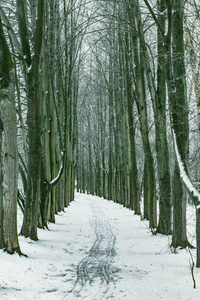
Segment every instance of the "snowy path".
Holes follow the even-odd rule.
[[[109,299],[120,300],[179,300],[200,299],[200,270],[194,269],[197,289],[193,289],[193,283],[189,266],[190,254],[185,250],[178,251],[178,255],[172,254],[169,248],[170,238],[159,235],[153,237],[147,227],[147,222],[142,221],[130,211],[115,203],[95,197],[77,193],[75,201],[70,204],[65,213],[60,213],[56,218],[56,224],[50,224],[50,231],[39,230],[39,242],[34,242],[19,236],[21,249],[29,258],[8,255],[0,250],[0,299],[5,300],[47,300],[71,300],[75,299],[96,300],[105,300]],[[193,214],[189,219],[192,220]]]
[[[92,283],[96,277],[100,278],[102,283],[105,282],[108,284],[111,282],[114,282],[113,276],[113,272],[111,269],[111,263],[112,259],[115,254],[115,249],[114,249],[116,238],[112,232],[111,227],[109,220],[103,220],[99,218],[99,214],[94,214],[93,219],[90,223],[92,228],[96,235],[96,239],[90,250],[88,255],[78,264],[77,271],[77,281],[83,286],[87,282]]]

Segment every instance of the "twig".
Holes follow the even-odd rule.
[[[192,259],[189,260],[191,273],[194,285],[195,286],[193,286],[195,290],[196,288],[196,283],[194,275],[194,266],[195,266],[191,251],[188,247],[188,251],[190,255],[190,258]]]

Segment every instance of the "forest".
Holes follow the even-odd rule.
[[[23,222],[20,235],[38,241],[38,228],[48,229],[50,223],[55,223],[55,215],[67,208],[74,199],[74,191],[99,196],[123,205],[147,221],[152,234],[172,235],[171,248],[196,248],[196,268],[200,267],[200,55],[200,39],[199,35],[200,23],[200,2],[196,0],[110,0],[2,0],[0,4],[0,248],[11,254],[17,253],[22,256],[17,229],[17,212],[20,207],[23,214]],[[188,241],[186,210],[188,205],[196,207],[196,232],[194,244]]]

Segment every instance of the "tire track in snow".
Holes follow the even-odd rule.
[[[95,279],[99,277],[102,283],[105,282],[108,284],[111,282],[114,282],[114,280],[111,268],[111,261],[115,254],[115,244],[116,238],[111,229],[110,224],[108,220],[95,219],[90,222],[91,226],[95,233],[96,239],[87,256],[78,264],[77,269],[77,281],[83,286],[87,282],[92,283]]]
[[[112,260],[116,254],[115,249],[116,237],[112,231],[111,225],[109,221],[105,216],[102,209],[98,206],[92,203],[91,205],[92,214],[90,218],[90,224],[94,232],[96,237],[94,242],[88,253],[88,255],[83,258],[77,266],[76,271],[76,280],[73,287],[63,299],[73,299],[78,298],[83,296],[83,299],[85,299],[81,292],[85,293],[83,289],[88,288],[87,285],[91,285],[97,281],[98,290],[95,292],[99,293],[100,289],[98,280],[100,280],[100,284],[107,284],[111,283],[115,284],[114,274],[116,274],[116,269],[112,267]]]

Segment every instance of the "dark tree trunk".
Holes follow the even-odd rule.
[[[143,146],[145,157],[145,162],[144,185],[145,189],[144,196],[145,198],[144,203],[148,204],[149,210],[149,225],[152,229],[157,227],[157,214],[156,193],[155,170],[154,165],[154,161],[150,145],[148,134],[149,128],[148,129],[147,109],[145,89],[146,89],[145,82],[145,70],[146,58],[144,34],[140,9],[138,0],[135,6],[132,0],[131,10],[129,14],[130,21],[133,27],[137,29],[139,33],[139,37],[133,34],[132,39],[134,57],[135,69],[135,93],[134,93],[138,110],[140,123],[140,129],[142,137]]]
[[[28,98],[27,102],[28,108],[27,118],[29,147],[28,156],[27,188],[26,195],[26,201],[23,224],[21,230],[21,234],[34,240],[38,240],[37,233],[37,225],[39,205],[40,170],[41,156],[41,143],[40,139],[41,131],[41,119],[40,112],[41,104],[40,106],[39,83],[38,81],[39,77],[39,70],[40,56],[42,43],[43,21],[44,0],[40,0],[38,3],[38,16],[36,22],[36,26],[34,40],[34,55],[32,60],[31,69],[28,75]]]
[[[163,38],[161,33],[158,29],[158,56],[157,79],[157,97],[155,105],[155,115],[156,137],[156,153],[158,164],[159,195],[159,217],[158,232],[164,234],[171,234],[172,218],[171,188],[170,179],[169,158],[167,137],[166,122],[166,81],[165,58],[164,54],[165,50],[163,43]],[[164,0],[158,0],[157,3],[158,10],[160,13],[158,20],[162,28],[165,28],[165,9],[166,9]]]
[[[174,1],[174,5],[171,12],[172,14],[172,25],[172,61],[170,62],[173,66],[173,71],[171,71],[172,78],[168,78],[169,101],[172,118],[172,126],[176,136],[178,149],[184,164],[187,165],[188,154],[189,150],[189,136],[188,113],[186,86],[185,74],[184,53],[183,24],[183,1]],[[186,196],[182,184],[177,164],[175,161],[175,166],[173,180],[173,212],[174,210],[173,219],[173,225],[172,246],[176,248],[177,246],[186,247],[188,243],[186,233]]]

